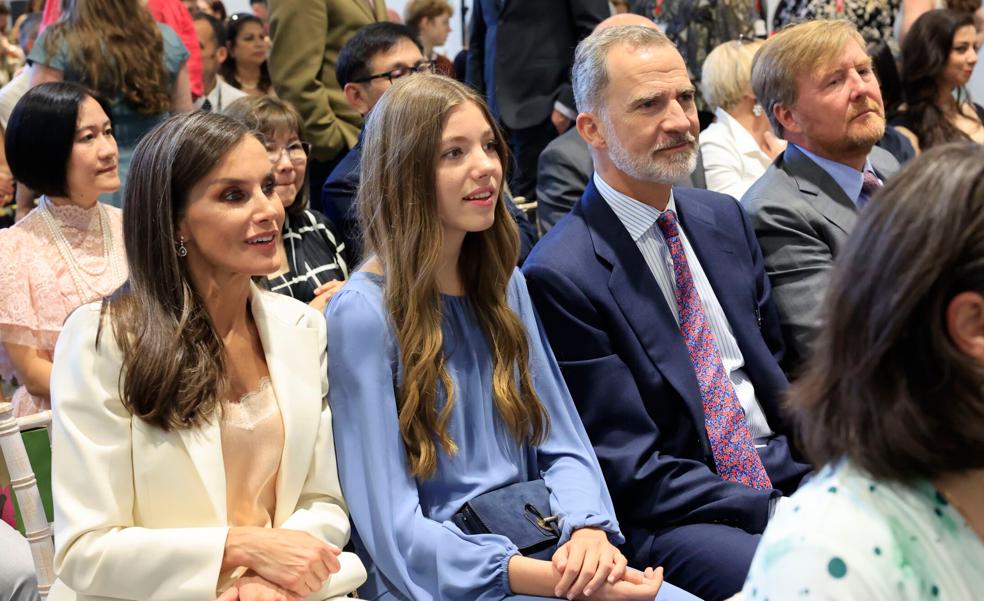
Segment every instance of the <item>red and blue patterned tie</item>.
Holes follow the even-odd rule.
[[[725,369],[712,331],[706,318],[680,238],[676,215],[673,211],[664,211],[656,221],[669,247],[673,263],[675,282],[675,298],[678,309],[680,330],[685,340],[696,375],[703,403],[705,425],[717,471],[721,477],[759,489],[771,489],[771,482],[756,450],[735,390]]]
[[[882,184],[876,175],[871,171],[866,169],[863,173],[862,188],[861,192],[859,195],[857,204],[858,208],[864,208],[876,191],[882,187]]]

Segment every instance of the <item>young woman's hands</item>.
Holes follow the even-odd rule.
[[[605,583],[612,584],[622,580],[626,570],[627,560],[617,548],[609,542],[607,532],[594,528],[582,528],[572,533],[570,540],[558,549],[552,559],[552,563],[560,578],[554,591],[555,596],[573,599],[582,595],[589,596]]]
[[[663,567],[654,568],[648,568],[643,572],[635,570],[628,570],[624,578],[614,583],[604,582],[601,586],[589,599],[596,601],[652,601],[656,596],[663,581]]]

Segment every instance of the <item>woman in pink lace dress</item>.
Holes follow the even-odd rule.
[[[120,210],[97,202],[99,194],[116,191],[120,186],[117,170],[117,146],[113,136],[108,103],[89,94],[82,86],[69,83],[49,83],[33,88],[18,102],[9,120],[6,136],[7,159],[17,181],[43,194],[39,206],[11,228],[0,230],[0,304],[0,377],[16,376],[21,385],[12,396],[16,415],[26,415],[50,408],[49,393],[52,353],[63,322],[76,307],[112,293],[127,277]]]

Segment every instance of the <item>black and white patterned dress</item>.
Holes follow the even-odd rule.
[[[287,257],[288,271],[275,277],[267,278],[267,286],[271,291],[287,295],[306,303],[314,299],[314,292],[316,288],[332,280],[346,280],[349,274],[344,243],[330,220],[318,211],[306,210],[302,214],[286,216],[283,231],[283,242]]]

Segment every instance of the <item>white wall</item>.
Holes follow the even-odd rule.
[[[240,12],[251,12],[249,0],[223,0],[228,15]]]
[[[978,63],[974,70],[971,78],[967,85],[967,88],[972,100],[978,104],[984,105],[984,47],[978,53]]]

